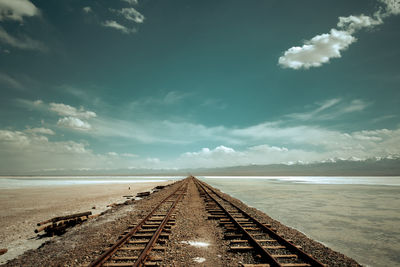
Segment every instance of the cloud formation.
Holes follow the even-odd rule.
[[[119,23],[114,20],[108,20],[101,24],[105,27],[112,28],[120,31],[126,34],[134,33],[137,31],[134,28],[130,29],[123,25]]]
[[[4,73],[1,73],[0,71],[0,84],[5,84],[5,85],[15,89],[22,89],[23,87],[23,86],[19,81],[12,77]]]
[[[31,17],[40,15],[40,10],[33,4],[27,0],[0,0],[0,21],[16,21],[23,24],[24,17]],[[10,36],[4,28],[0,26],[0,43],[16,48],[20,49],[29,50],[37,50],[43,52],[47,50],[46,46],[40,42],[32,39],[30,37],[23,35],[18,37]]]
[[[29,1],[27,0],[0,0],[0,21],[7,20],[12,20],[22,22],[24,17],[30,17],[40,15],[40,11],[36,7],[36,6]]]
[[[399,15],[400,13],[400,1],[398,0],[381,0],[379,1],[385,5],[384,10],[384,11],[379,10],[377,13],[378,13],[378,15],[385,17],[392,15]]]
[[[41,127],[39,128],[29,128],[24,131],[24,132],[29,133],[35,134],[50,135],[55,135],[55,132],[53,130],[46,128]]]
[[[142,14],[135,9],[131,7],[129,8],[123,8],[120,10],[116,10],[116,12],[122,15],[125,19],[133,21],[137,23],[143,23],[145,18]]]
[[[273,146],[266,144],[257,145],[238,150],[231,147],[219,146],[214,149],[204,148],[197,152],[188,152],[184,153],[176,160],[175,165],[181,168],[200,168],[236,166],[240,166],[256,164],[260,165],[275,164],[291,164],[297,162],[307,163],[327,161],[337,158],[344,159],[356,159],[360,160],[377,157],[377,158],[400,154],[400,146],[396,143],[400,141],[400,129],[392,130],[384,129],[368,131],[359,131],[351,133],[345,133],[309,127],[279,128],[272,129],[263,125],[259,127],[253,127],[254,131],[247,129],[240,129],[242,137],[259,139],[261,141],[268,141],[273,142],[274,138],[270,135],[277,134],[283,134],[283,136],[292,140],[287,144],[293,148],[282,146]],[[257,134],[256,131],[264,130],[264,134]],[[297,138],[296,135],[303,135],[304,138]],[[304,145],[312,145],[307,149]]]
[[[97,116],[95,112],[85,110],[83,107],[77,108],[61,103],[49,103],[49,110],[56,113],[60,116],[65,116],[57,121],[57,125],[66,128],[73,129],[71,130],[87,131],[92,128],[90,124],[83,119],[89,119],[94,118]],[[39,103],[39,105],[41,104],[43,103]]]
[[[120,0],[125,3],[129,6],[127,7],[123,7],[119,9],[109,8],[108,7],[108,11],[113,13],[115,17],[115,13],[119,17],[117,20],[113,18],[114,19],[107,19],[101,23],[102,26],[119,31],[125,34],[133,34],[137,32],[137,29],[132,25],[134,21],[135,25],[143,23],[145,19],[144,15],[142,14],[136,9],[132,7],[138,5],[138,0]],[[82,8],[86,13],[93,12],[90,6]]]
[[[97,117],[97,114],[82,107],[78,108],[66,104],[60,103],[46,103],[41,100],[32,101],[28,100],[18,99],[16,102],[20,105],[32,110],[36,110],[42,112],[49,112],[54,113],[61,117],[58,120],[56,125],[60,127],[65,128],[72,130],[83,131],[88,131],[92,129],[91,124],[87,121]]]
[[[306,41],[304,45],[300,47],[296,46],[289,49],[285,52],[283,56],[279,58],[279,64],[283,67],[295,69],[299,69],[302,68],[307,69],[311,67],[318,67],[327,62],[332,58],[341,58],[341,51],[347,49],[349,45],[356,41],[356,38],[352,36],[349,32],[332,29],[329,33],[316,36],[310,40]]]
[[[83,7],[82,9],[85,13],[89,13],[92,12],[92,8],[89,6],[85,6],[87,7]]]
[[[319,107],[313,110],[299,113],[294,113],[286,115],[285,117],[297,120],[307,121],[314,120],[312,121],[321,120],[328,120],[335,119],[349,113],[358,112],[362,111],[371,104],[359,99],[355,99],[349,102],[346,102],[339,98],[335,98],[331,99],[321,102],[315,104]]]
[[[32,171],[93,169],[122,168],[134,165],[135,160],[143,166],[152,166],[143,159],[137,159],[134,155],[129,153],[117,154],[97,154],[88,148],[87,144],[81,142],[67,141],[52,141],[42,134],[47,134],[50,132],[39,134],[43,130],[33,131],[22,131],[0,130],[0,156],[2,159],[0,162],[0,170],[2,174],[23,173],[28,173],[32,174]]]
[[[29,37],[24,35],[19,38],[14,37],[10,35],[5,31],[3,27],[0,26],[0,42],[15,48],[26,50],[36,50],[41,51],[43,52],[47,50],[46,46],[42,43],[38,41],[34,40]]]
[[[131,5],[137,5],[138,4],[138,0],[122,0],[122,1],[127,3]]]
[[[69,128],[74,130],[78,130],[85,131],[89,130],[92,128],[90,124],[87,122],[81,120],[81,119],[74,117],[63,117],[65,118],[60,118],[57,123],[57,125],[62,127]]]
[[[319,67],[326,63],[329,63],[332,58],[341,58],[341,52],[345,51],[351,44],[358,40],[352,35],[363,28],[370,29],[378,25],[383,24],[383,19],[391,15],[395,15],[400,14],[399,0],[381,0],[379,1],[385,5],[384,10],[380,9],[374,13],[373,17],[367,16],[363,14],[356,16],[352,15],[347,17],[338,17],[339,21],[337,25],[338,29],[332,28],[329,33],[318,35],[309,40],[305,41],[302,46],[295,46],[290,48],[279,58],[278,63],[282,68],[303,69],[308,69],[312,67]]]
[[[59,138],[51,128],[51,124],[48,119],[45,127],[30,128],[20,131],[2,130],[0,144],[0,156],[5,159],[16,153],[22,159],[27,159],[21,152],[28,150],[42,155],[44,160],[57,150],[64,151],[64,160],[71,156],[74,168],[103,168],[102,164],[114,164],[123,168],[179,168],[218,167],[257,164],[263,164],[324,161],[336,158],[353,158],[364,159],[374,157],[387,157],[393,155],[400,155],[400,129],[379,129],[348,132],[315,125],[313,122],[322,119],[336,118],[366,109],[370,104],[360,99],[347,101],[337,97],[316,103],[314,107],[307,107],[308,111],[284,115],[280,120],[263,122],[245,127],[209,126],[201,124],[182,121],[160,120],[123,120],[114,118],[99,116],[94,112],[60,103],[47,104],[42,101],[18,101],[29,109],[35,109],[42,113],[51,111],[61,117],[54,122],[60,132],[65,128],[77,131],[76,134],[101,140],[116,140],[136,144],[172,146],[179,151],[186,147],[199,149],[189,149],[167,160],[163,160],[152,156],[141,157],[132,151],[118,152],[116,151],[100,155],[88,150],[86,143],[69,141],[50,141],[49,138]],[[86,155],[93,160],[88,163],[74,161],[78,153]],[[52,166],[40,163],[41,168]],[[210,146],[199,146],[202,144],[215,144]],[[66,150],[74,153],[65,154]],[[15,162],[20,162],[16,155]]]
[[[80,109],[61,103],[50,103],[49,105],[49,109],[54,112],[61,116],[67,116],[76,117],[80,118],[87,119],[93,118],[97,116],[95,112],[85,110],[82,106]]]
[[[376,19],[362,14],[363,15],[357,16],[353,16],[353,15],[346,17],[339,17],[339,21],[337,25],[338,27],[343,29],[350,33],[353,33],[364,28],[370,28],[374,27],[383,23],[383,22],[379,17],[377,18]]]

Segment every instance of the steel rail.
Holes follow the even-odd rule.
[[[261,253],[261,257],[262,256],[267,259],[269,264],[272,266],[282,266],[277,261],[267,250],[263,248],[263,246],[254,239],[240,224],[230,213],[230,212],[223,207],[214,197],[205,190],[204,186],[196,181],[199,186],[200,186],[210,199],[212,199],[215,203],[230,219],[239,229],[244,235],[246,239],[250,242],[257,251]]]
[[[304,261],[314,266],[319,267],[325,267],[325,265],[320,262],[294,245],[294,244],[288,241],[284,238],[262,223],[242,209],[222,196],[207,184],[200,181],[196,179],[196,182],[200,184],[204,188],[205,187],[213,193],[224,201],[230,204],[246,217],[250,219],[259,227],[263,230],[269,235],[277,240],[281,244],[285,246],[288,250],[296,254]],[[259,244],[262,247],[233,217],[228,211],[205,190],[204,190],[214,201],[216,204],[226,212],[229,218],[233,218],[234,224],[238,226],[243,232],[248,240],[253,244],[257,243],[257,249]],[[272,265],[279,264],[275,266],[281,266],[281,264],[274,259]],[[267,252],[269,256],[273,258],[272,255]]]
[[[103,265],[106,261],[110,259],[111,256],[117,252],[119,248],[123,246],[135,233],[139,231],[142,227],[156,212],[162,204],[172,197],[172,196],[186,185],[187,185],[187,180],[185,179],[179,187],[172,193],[160,202],[142,221],[134,228],[128,233],[124,236],[116,243],[102,254],[94,261],[87,266],[90,267],[98,267]]]
[[[187,188],[187,183],[186,183],[182,191],[183,192],[178,195],[178,197],[170,208],[167,214],[164,218],[162,222],[157,229],[155,233],[147,244],[146,246],[138,257],[138,258],[133,266],[138,267],[143,266],[150,252],[154,246],[165,226],[170,218],[178,203],[182,198]]]

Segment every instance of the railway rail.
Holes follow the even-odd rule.
[[[270,266],[293,267],[325,266],[310,255],[301,250],[301,247],[294,245],[291,241],[286,239],[280,235],[269,225],[262,223],[239,207],[222,196],[205,183],[195,179],[194,180],[201,196],[203,197],[206,203],[206,211],[210,214],[209,218],[219,220],[219,222],[225,229],[225,238],[230,240],[230,250],[236,252],[251,252],[254,262],[242,265],[246,267],[265,267]]]
[[[133,226],[122,235],[118,242],[112,246],[88,266],[92,267],[105,266],[113,267],[132,266],[157,266],[162,259],[162,252],[166,249],[163,245],[169,237],[171,231],[171,227],[175,224],[175,211],[178,204],[181,200],[186,192],[189,179],[185,179],[175,191],[164,199],[138,224]]]

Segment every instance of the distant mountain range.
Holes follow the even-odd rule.
[[[289,165],[285,164],[260,165],[242,166],[212,169],[193,170],[193,174],[198,175],[224,175],[241,176],[245,175],[254,176],[400,176],[400,158],[385,158],[383,159],[351,160],[347,160],[335,159],[336,160],[308,164],[298,163]]]
[[[305,164],[300,162],[289,164],[256,165],[215,168],[183,169],[126,169],[100,170],[64,170],[42,171],[28,174],[30,175],[154,175],[158,176],[169,175],[186,175],[191,174],[199,176],[291,176],[400,176],[400,156],[391,156],[384,158],[372,158],[365,160],[361,160],[356,158],[344,159],[335,158],[322,162]]]

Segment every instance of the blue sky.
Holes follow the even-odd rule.
[[[90,1],[0,0],[0,139],[1,173],[10,173],[53,170],[140,168],[181,168],[234,166],[238,165],[326,161],[338,158],[355,160],[376,157],[389,157],[400,154],[400,74],[398,64],[400,60],[400,5],[399,0],[331,1],[324,0],[284,1],[242,1],[148,0]]]

